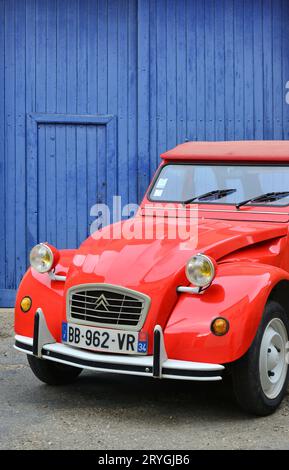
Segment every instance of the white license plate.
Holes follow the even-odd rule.
[[[147,335],[145,332],[134,332],[119,330],[97,328],[90,326],[79,325],[62,322],[62,342],[75,347],[97,351],[113,353],[134,354],[146,354],[148,346]]]

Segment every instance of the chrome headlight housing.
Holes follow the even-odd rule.
[[[45,273],[49,272],[52,268],[54,264],[54,254],[51,248],[47,245],[43,243],[41,243],[33,247],[30,253],[30,263],[33,268],[38,272],[41,273]]]
[[[216,272],[216,264],[214,260],[208,256],[201,254],[197,254],[188,260],[186,267],[186,275],[188,280],[194,285],[198,287],[203,288],[208,287],[214,279]]]

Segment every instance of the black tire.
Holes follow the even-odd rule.
[[[260,416],[265,416],[273,413],[279,406],[286,392],[289,376],[289,367],[287,370],[287,375],[285,375],[285,368],[284,371],[285,380],[282,388],[276,397],[270,398],[264,393],[261,382],[261,376],[259,362],[262,341],[267,325],[274,319],[278,319],[282,321],[285,327],[289,338],[289,323],[288,316],[282,306],[277,301],[269,301],[265,308],[261,322],[254,340],[247,353],[239,360],[232,364],[232,375],[234,392],[237,402],[242,409],[252,414]]]
[[[83,369],[47,360],[40,359],[36,357],[31,355],[27,355],[29,365],[32,371],[37,378],[41,381],[47,384],[52,385],[65,385],[74,382],[82,371]]]

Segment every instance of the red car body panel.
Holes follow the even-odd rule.
[[[17,294],[15,313],[15,334],[32,337],[35,309],[41,307],[45,313],[48,328],[57,341],[61,342],[61,322],[66,320],[66,295],[69,288],[78,284],[105,283],[119,285],[148,295],[151,299],[151,305],[143,329],[149,336],[149,354],[152,354],[152,338],[154,326],[158,324],[163,328],[165,345],[169,358],[184,360],[225,364],[240,358],[249,348],[254,338],[267,300],[273,288],[281,281],[289,281],[288,207],[265,207],[257,208],[247,206],[238,211],[234,206],[226,205],[203,204],[198,207],[191,205],[184,209],[181,204],[174,204],[178,209],[179,224],[187,225],[189,213],[198,220],[197,232],[194,242],[189,238],[185,240],[164,238],[160,240],[153,235],[157,227],[154,211],[158,209],[164,211],[166,219],[165,229],[169,229],[170,219],[166,204],[149,202],[149,190],[135,219],[114,225],[115,229],[125,228],[127,232],[141,230],[144,223],[144,214],[149,221],[147,228],[151,236],[138,239],[128,239],[122,236],[117,239],[104,238],[112,226],[107,227],[87,239],[78,250],[62,250],[56,274],[68,274],[66,283],[51,280],[47,274],[39,274],[29,268],[22,281]],[[289,162],[289,146],[283,142],[269,143],[257,143],[222,143],[213,145],[206,143],[184,144],[163,155],[165,161],[172,160],[253,161]],[[177,293],[176,287],[189,285],[185,272],[186,261],[193,255],[200,252],[215,258],[218,265],[217,274],[211,286],[201,294]],[[230,324],[229,332],[223,337],[214,336],[210,329],[212,320],[219,316],[227,318]],[[27,294],[32,298],[33,308],[27,313],[23,313],[19,306],[21,298]]]

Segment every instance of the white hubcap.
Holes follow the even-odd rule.
[[[260,377],[262,389],[265,395],[270,399],[276,398],[282,390],[287,375],[288,365],[286,361],[286,344],[288,340],[288,335],[284,324],[281,319],[275,318],[269,322],[264,332],[261,344],[260,352],[259,365]]]

